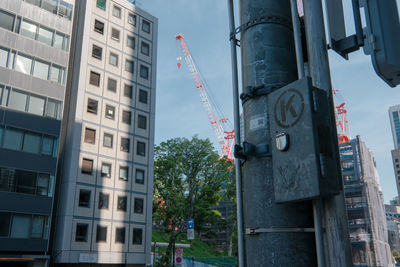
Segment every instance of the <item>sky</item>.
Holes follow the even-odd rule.
[[[138,0],[137,5],[159,19],[158,40],[156,110],[155,144],[177,137],[190,137],[197,135],[201,138],[209,138],[217,148],[218,143],[193,82],[190,74],[183,60],[181,68],[177,68],[177,57],[182,56],[179,44],[175,39],[176,34],[183,34],[190,51],[212,97],[233,125],[232,85],[227,0]],[[373,69],[370,58],[361,50],[351,54],[348,62],[330,50],[329,55],[333,88],[338,90],[346,103],[350,132],[352,139],[358,134],[372,152],[375,159],[386,204],[397,194],[390,150],[394,147],[392,137],[388,112],[390,106],[400,104],[400,85],[392,89],[376,75]],[[348,36],[354,32],[352,25],[350,1],[344,1],[347,32]],[[236,26],[239,26],[238,15],[238,1],[234,0],[235,8]],[[240,58],[240,49],[237,54]],[[239,86],[241,93],[241,82]]]

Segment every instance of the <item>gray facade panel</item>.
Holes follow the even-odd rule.
[[[0,83],[1,83],[24,90],[25,90],[42,95],[57,99],[62,101],[64,98],[64,86],[50,81],[44,80],[28,75],[15,71],[0,67]]]
[[[27,252],[43,252],[47,251],[47,246],[48,240],[43,240],[23,239],[1,238],[0,241],[0,251],[4,251]]]
[[[51,213],[52,202],[52,198],[43,196],[38,196],[9,192],[0,192],[0,212],[7,212],[20,213],[31,214],[50,215]]]
[[[0,166],[2,166],[19,169],[30,171],[34,171],[38,172],[47,173],[55,176],[56,170],[56,166],[57,160],[56,158],[23,152],[0,148]]]
[[[4,110],[3,116],[0,119],[0,124],[4,124],[8,126],[12,126],[17,128],[29,130],[36,132],[44,133],[50,135],[59,137],[60,133],[61,122],[60,120],[52,119],[27,113],[21,112],[5,109],[0,108],[0,110]]]

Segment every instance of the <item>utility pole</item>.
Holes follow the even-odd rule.
[[[329,107],[332,123],[335,122],[332,90],[329,63],[327,50],[327,46],[321,0],[308,0],[304,2],[304,10],[305,26],[310,74],[315,87],[325,90],[328,96]],[[322,235],[325,251],[325,266],[333,267],[338,266],[352,266],[351,248],[349,238],[347,214],[345,204],[343,186],[339,195],[318,200],[321,204],[317,206],[319,210],[318,214],[322,214],[322,223],[324,230]],[[339,155],[338,150],[337,138],[335,138],[336,146],[335,154]]]
[[[273,90],[284,86],[298,79],[297,73],[295,47],[293,35],[290,4],[290,0],[240,0],[240,20],[242,25],[239,29],[241,50],[243,91],[242,98],[243,104],[245,140],[249,149],[242,148],[246,159],[243,165],[243,202],[245,237],[246,266],[317,266],[317,259],[313,227],[313,210],[311,201],[286,204],[275,204],[271,149],[272,141],[269,130],[268,95]]]

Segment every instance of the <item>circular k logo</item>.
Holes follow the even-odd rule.
[[[281,94],[275,104],[274,109],[274,119],[278,125],[284,128],[289,128],[295,125],[301,118],[304,111],[304,99],[300,91],[293,89],[288,89]]]

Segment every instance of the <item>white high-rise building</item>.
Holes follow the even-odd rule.
[[[389,116],[390,120],[393,139],[394,145],[394,149],[391,151],[394,171],[396,182],[397,189],[398,193],[398,196],[400,196],[400,149],[399,145],[400,141],[400,105],[396,105],[389,108]]]
[[[152,215],[153,160],[155,109],[157,34],[157,19],[126,0],[89,0],[76,2],[69,71],[67,85],[66,110],[64,114],[64,120],[61,145],[63,163],[59,170],[57,221],[55,229],[54,257],[55,263],[104,264],[127,264],[131,266],[144,266],[150,263]]]

